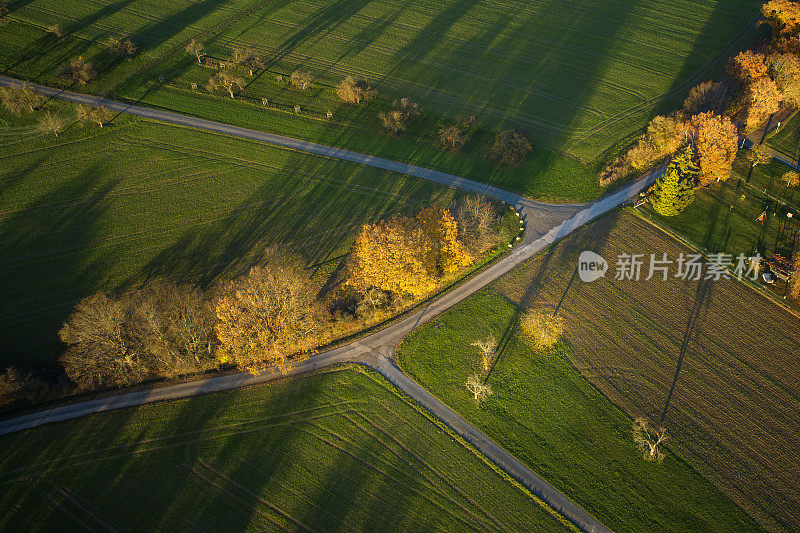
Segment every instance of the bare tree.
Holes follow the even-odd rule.
[[[248,70],[250,76],[253,76],[254,71],[259,68],[262,68],[263,64],[260,58],[255,51],[249,48],[234,48],[232,59],[234,64],[239,67]]]
[[[457,125],[452,125],[448,126],[442,126],[439,131],[438,138],[438,144],[444,148],[456,152],[461,150],[466,142],[466,138],[460,127]]]
[[[483,382],[479,374],[475,373],[470,375],[466,382],[466,389],[473,395],[473,399],[479,404],[487,399],[493,392],[491,386]]]
[[[195,56],[197,61],[199,65],[202,65],[202,58],[205,54],[203,44],[199,41],[195,39],[191,39],[185,48],[185,51],[189,54]]]
[[[124,37],[110,37],[107,43],[108,50],[114,54],[124,56],[128,61],[135,55],[137,48],[129,37],[122,36]]]
[[[61,40],[64,36],[64,34],[62,30],[59,25],[53,25],[48,28],[48,32],[53,35],[56,39]]]
[[[61,340],[69,347],[60,359],[69,378],[83,389],[129,384],[140,380],[147,376],[147,365],[140,360],[141,355],[135,348],[126,325],[130,314],[129,302],[124,299],[115,298],[100,293],[84,299],[78,304],[59,333]]]
[[[498,237],[496,229],[497,223],[495,222],[497,215],[495,208],[483,195],[468,195],[463,198],[455,211],[455,218],[458,225],[459,235],[469,251],[474,255],[482,252],[496,243]]]
[[[643,417],[638,417],[633,424],[633,438],[638,447],[643,454],[645,459],[649,461],[663,461],[665,454],[660,448],[661,444],[668,439],[665,428],[661,427],[657,428],[651,424],[649,420]]]
[[[45,101],[45,97],[34,90],[31,86],[24,84],[20,84],[7,87],[0,87],[0,100],[9,112],[16,115],[26,111],[31,112]]]
[[[78,120],[87,120],[98,124],[102,128],[104,124],[111,120],[115,116],[115,112],[108,108],[103,106],[90,106],[79,103],[76,109]]]
[[[751,163],[751,167],[761,164],[768,164],[772,159],[772,152],[766,145],[760,144],[754,146],[745,153],[746,159]]]
[[[245,83],[243,79],[228,71],[222,70],[207,81],[206,88],[209,92],[214,92],[223,89],[229,94],[231,98],[235,97],[234,89],[237,88],[241,90],[244,87]]]
[[[73,84],[84,85],[95,77],[94,67],[81,56],[72,59],[72,60],[59,71],[59,79],[66,84]]]
[[[303,70],[296,70],[290,74],[290,83],[295,89],[299,90],[304,91],[311,87],[313,81],[313,77],[311,72]]]
[[[48,111],[40,117],[38,125],[39,130],[43,133],[53,133],[57,138],[63,127],[64,123],[61,117]]]
[[[485,372],[489,371],[498,344],[494,336],[490,334],[483,340],[477,340],[471,343],[471,345],[477,347],[481,353],[481,357],[482,367]]]
[[[368,99],[376,94],[375,90],[371,88],[369,82],[362,78],[355,78],[347,75],[337,87],[336,92],[340,99],[345,102],[350,103],[359,104]]]

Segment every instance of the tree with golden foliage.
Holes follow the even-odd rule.
[[[374,287],[399,294],[409,294],[417,298],[435,289],[436,259],[430,238],[416,219],[405,217],[395,217],[389,220],[365,225],[357,236],[351,251],[348,266],[348,282],[361,291]]]
[[[250,76],[252,76],[255,70],[262,67],[262,62],[255,50],[248,48],[234,48],[232,56],[232,61],[237,67],[247,70]]]
[[[649,168],[657,161],[675,152],[687,142],[687,133],[688,129],[684,121],[675,116],[657,116],[649,123],[645,134],[627,154],[627,158],[633,168],[640,171]]]
[[[351,76],[347,76],[336,88],[336,94],[341,100],[347,103],[359,104],[378,93],[370,85],[368,81],[362,78],[355,78]]]
[[[308,288],[308,280],[300,266],[288,261],[275,261],[268,265],[253,267],[248,274],[230,283],[216,303],[217,322],[215,328],[221,360],[231,362],[241,369],[256,374],[271,366],[283,368],[288,364],[289,356],[295,353],[308,351],[314,347],[315,341],[312,334],[318,325],[314,302]]]
[[[780,54],[772,54],[768,59],[770,67],[770,74],[776,84],[781,96],[781,100],[792,106],[796,107],[800,106],[800,58],[793,54],[782,53]]]
[[[296,90],[304,91],[311,87],[313,82],[313,77],[310,71],[304,70],[296,70],[291,73],[290,78],[290,83]]]
[[[791,188],[797,187],[800,183],[800,174],[796,171],[789,171],[784,173],[781,179],[786,185],[786,187]]]
[[[751,165],[752,168],[760,164],[768,164],[772,159],[772,151],[765,144],[759,144],[752,147],[745,152],[745,157]]]
[[[64,126],[64,120],[58,115],[48,111],[39,118],[37,126],[40,132],[47,134],[50,133],[57,137],[63,128]]]
[[[749,83],[766,76],[768,72],[768,66],[765,55],[761,53],[746,50],[729,59],[726,68],[728,74],[744,83]]]
[[[772,114],[778,111],[780,107],[781,95],[775,82],[767,76],[756,80],[747,86],[745,111],[744,120],[746,128],[751,131],[755,129],[765,122]]]
[[[765,22],[771,26],[773,30],[773,39],[783,35],[795,33],[800,27],[800,4],[791,0],[771,0],[763,4],[761,12],[765,19]]]
[[[388,112],[379,112],[378,116],[383,126],[395,135],[401,131],[404,131],[407,127],[407,117],[400,109],[395,109]]]
[[[98,124],[100,128],[114,117],[116,113],[107,107],[101,106],[91,106],[83,104],[79,104],[76,108],[76,112],[78,120],[86,120]]]
[[[470,263],[471,259],[458,237],[458,226],[451,212],[440,205],[433,205],[423,209],[418,215],[417,218],[423,230],[427,235],[432,245],[432,252],[437,270],[444,274],[449,274]]]
[[[45,101],[45,97],[34,90],[30,85],[22,84],[16,84],[6,87],[0,87],[0,100],[6,109],[13,114],[17,115],[23,112],[31,112]]]
[[[524,313],[520,319],[520,325],[523,338],[536,349],[548,349],[554,346],[562,336],[564,331],[564,322],[563,318],[559,316],[555,316],[544,310],[529,310]]]
[[[241,90],[245,86],[245,81],[231,72],[226,70],[222,70],[208,80],[206,87],[207,90],[212,93],[219,90],[225,90],[231,98],[235,97],[234,89],[237,88]]]
[[[738,148],[738,133],[735,126],[729,118],[711,112],[707,112],[692,116],[691,123],[694,130],[694,142],[700,168],[698,179],[701,184],[707,184],[714,180],[725,180],[730,176],[733,164]]]
[[[74,58],[67,64],[60,69],[58,77],[61,82],[69,85],[74,84],[83,85],[92,80],[95,76],[95,72],[94,67],[81,56]]]
[[[196,39],[191,39],[185,48],[185,51],[189,54],[195,57],[199,65],[202,65],[202,57],[205,55],[204,50],[204,46],[201,42]]]

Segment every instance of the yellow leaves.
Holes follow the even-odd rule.
[[[727,69],[729,74],[739,79],[743,82],[748,83],[763,77],[767,76],[768,69],[768,65],[764,54],[747,50],[740,53],[728,61]]]
[[[738,147],[738,133],[735,126],[727,117],[719,116],[712,112],[696,114],[690,121],[695,131],[695,145],[698,156],[700,169],[699,180],[703,183],[707,183],[715,179],[723,180],[729,178]]]
[[[348,267],[349,283],[361,289],[376,287],[382,290],[419,297],[435,289],[438,275],[451,273],[472,261],[463,245],[458,239],[458,227],[451,213],[440,206],[431,206],[423,210],[416,219],[407,217],[396,217],[387,221],[365,225],[357,237],[352,250]]]

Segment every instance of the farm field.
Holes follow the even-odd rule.
[[[353,369],[341,369],[260,387],[112,412],[45,426],[0,439],[5,452],[0,460],[0,501],[5,511],[0,518],[1,530],[49,531],[70,529],[181,530],[366,530],[375,531],[466,530],[551,531],[568,530],[543,505],[494,470],[486,461],[449,435],[375,373]]]
[[[17,123],[0,129],[5,143],[0,158],[0,298],[4,303],[0,316],[0,369],[12,364],[28,368],[51,365],[62,349],[56,333],[76,301],[95,292],[136,285],[156,277],[208,285],[221,277],[232,277],[249,269],[271,244],[302,255],[320,287],[339,268],[358,228],[364,223],[399,213],[411,213],[432,202],[451,202],[454,191],[415,178],[183,128],[123,118],[108,128],[72,126],[59,137],[38,135],[34,126]]]
[[[674,109],[691,86],[718,73],[723,60],[754,38],[753,24],[760,5],[744,0],[702,2],[645,0],[527,2],[520,0],[481,2],[461,0],[400,3],[393,0],[299,0],[276,3],[253,0],[206,0],[182,4],[141,0],[74,2],[34,0],[10,3],[9,21],[1,28],[0,73],[55,85],[58,67],[79,54],[94,64],[100,76],[81,90],[103,93],[209,117],[221,105],[226,121],[240,124],[258,122],[258,127],[431,166],[502,185],[533,196],[580,200],[596,197],[600,191],[593,174],[571,160],[546,151],[552,149],[593,164],[601,154],[641,128],[658,112]],[[468,113],[476,116],[483,131],[522,127],[540,149],[532,162],[517,170],[488,171],[476,155],[481,146],[466,147],[464,156],[440,156],[430,143],[439,126]],[[212,106],[204,96],[192,95],[192,84],[202,89],[213,71],[199,64],[183,50],[192,37],[204,41],[209,59],[228,60],[234,47],[252,47],[266,62],[266,68],[248,76],[239,102],[218,96]],[[424,132],[408,130],[404,141],[380,134],[376,113],[398,97],[410,97],[428,111]],[[364,75],[378,89],[380,100],[358,108],[340,104],[333,89],[343,75]],[[130,62],[113,57],[104,48],[108,37],[129,35],[140,51]],[[303,93],[288,88],[284,81],[295,68],[309,69],[316,78],[315,87]],[[47,29],[57,24],[64,36],[60,39]],[[301,106],[303,119],[292,115],[295,104]],[[333,121],[319,120],[331,110]],[[490,140],[478,138],[472,144],[481,145]],[[265,97],[270,111],[260,108]]]
[[[795,448],[787,445],[799,420],[800,320],[744,285],[733,281],[614,281],[616,258],[619,253],[667,253],[670,258],[690,251],[648,223],[623,212],[605,217],[504,277],[409,337],[400,348],[400,364],[417,380],[609,526],[619,530],[744,530],[756,528],[731,501],[736,503],[768,530],[791,530],[800,518],[800,493],[797,486],[800,458]],[[565,340],[548,352],[535,353],[517,335],[518,314],[528,307],[554,309],[563,298],[559,313],[565,320]],[[667,456],[662,464],[643,462],[631,439],[631,418],[644,415],[657,422],[662,416],[670,437]],[[478,351],[470,343],[491,333],[501,340],[499,356],[487,379],[495,393],[478,409],[463,385],[467,376],[479,368]],[[588,284],[572,278],[582,250],[594,250],[611,264],[605,278]],[[701,477],[709,479],[728,499]]]

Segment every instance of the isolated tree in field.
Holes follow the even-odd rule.
[[[460,239],[473,255],[479,254],[497,242],[496,221],[497,214],[493,204],[483,196],[475,195],[470,195],[463,198],[456,210],[455,217],[458,226]]]
[[[481,364],[484,371],[488,372],[495,354],[498,344],[494,336],[490,334],[485,339],[472,342],[471,345],[476,347],[479,349],[481,357]]]
[[[61,117],[48,111],[39,118],[38,127],[39,131],[46,134],[52,134],[58,137],[64,126],[64,122]]]
[[[524,162],[529,154],[533,149],[532,145],[522,133],[507,130],[497,134],[489,153],[490,157],[499,163],[510,166],[518,166]]]
[[[204,45],[199,41],[195,39],[191,39],[185,48],[185,50],[188,54],[193,55],[196,59],[199,65],[202,65],[202,58],[205,54],[204,49]]]
[[[451,125],[449,126],[442,126],[439,131],[438,136],[438,144],[444,148],[456,152],[461,150],[466,142],[466,136],[458,125]]]
[[[663,175],[657,180],[649,197],[655,211],[664,216],[674,216],[682,212],[694,199],[694,193],[695,181],[699,173],[699,167],[694,163],[692,148],[688,147],[673,159]]]
[[[772,159],[772,152],[766,145],[760,144],[759,145],[755,145],[746,151],[745,156],[748,161],[751,165],[752,168],[760,164],[768,164]]]
[[[431,241],[416,219],[404,217],[396,217],[389,220],[365,225],[359,233],[351,251],[348,266],[348,282],[359,290],[366,290],[372,287],[399,294],[409,294],[417,298],[429,292],[435,287],[436,264]]]
[[[222,358],[235,364],[242,369],[257,374],[270,366],[285,367],[291,354],[308,350],[314,346],[313,332],[316,326],[316,318],[312,297],[308,289],[308,280],[301,267],[288,261],[276,261],[272,264],[253,267],[248,274],[232,282],[216,304],[217,323],[215,329]]]
[[[385,128],[395,134],[405,130],[407,127],[407,120],[405,115],[399,110],[395,109],[388,112],[379,112],[378,117]]]
[[[79,303],[59,332],[60,339],[67,345],[67,349],[60,359],[68,377],[80,387],[86,389],[129,384],[140,380],[147,375],[147,365],[143,365],[139,354],[131,341],[127,324],[131,310],[127,301],[100,293],[86,298]]]
[[[763,4],[761,11],[766,23],[772,27],[773,31],[773,39],[783,35],[795,33],[800,27],[800,4],[791,0],[771,0]]]
[[[81,56],[72,59],[72,60],[59,71],[59,80],[63,83],[71,85],[74,84],[83,85],[92,80],[95,76],[94,67]]]
[[[446,274],[454,272],[460,267],[470,263],[471,258],[458,238],[458,226],[451,212],[438,204],[423,209],[417,216],[419,223],[432,245],[432,253],[437,270],[442,273]]]
[[[800,174],[795,171],[789,171],[784,173],[781,179],[786,185],[786,187],[791,188],[797,187],[800,183]]]
[[[31,87],[27,85],[13,85],[6,87],[0,87],[0,100],[6,109],[14,115],[18,115],[24,112],[31,112],[45,101],[45,97],[37,92]]]
[[[730,89],[727,84],[720,82],[707,81],[699,84],[691,89],[683,104],[682,110],[685,117],[690,117],[702,113],[711,111],[717,114],[723,114],[730,99]]]
[[[232,62],[238,67],[247,70],[250,76],[253,76],[254,71],[263,66],[261,59],[255,51],[249,48],[234,48],[232,56]]]
[[[528,310],[520,317],[520,327],[523,338],[536,349],[547,349],[552,347],[556,344],[563,334],[564,330],[564,320],[559,316],[554,316],[550,313],[544,310]]]
[[[53,35],[56,39],[61,40],[64,36],[64,34],[60,26],[56,25],[53,25],[48,28],[48,32]]]
[[[104,124],[108,123],[116,114],[115,112],[108,108],[103,106],[90,106],[82,104],[78,104],[76,108],[76,113],[79,120],[84,120],[98,124],[102,128]]]
[[[473,399],[479,404],[486,400],[493,392],[491,386],[483,381],[478,373],[474,373],[468,377],[465,385],[468,391],[473,395]]]
[[[751,83],[747,86],[745,100],[746,100],[744,121],[747,129],[751,130],[755,129],[765,122],[772,114],[778,111],[780,106],[781,96],[776,84],[772,79],[765,77],[757,80]]]
[[[764,54],[747,50],[740,53],[734,57],[728,60],[727,69],[728,74],[744,83],[750,83],[760,78],[767,76],[768,70],[768,65]]]
[[[128,61],[136,54],[137,48],[129,37],[110,37],[107,43],[107,47],[110,52],[117,55],[124,56]]]
[[[738,133],[734,124],[728,118],[709,112],[696,115],[690,120],[694,130],[695,148],[697,154],[700,171],[698,178],[701,184],[707,184],[714,180],[725,180],[730,176],[732,165],[738,151]]]
[[[245,86],[245,81],[231,72],[226,70],[222,70],[208,80],[205,88],[211,93],[222,90],[228,93],[231,98],[235,98],[235,88],[240,90]]]
[[[668,439],[665,428],[661,427],[657,428],[650,423],[646,418],[640,417],[635,420],[633,424],[633,438],[638,447],[646,460],[661,462],[665,458],[665,454],[661,449],[661,445]]]
[[[371,88],[369,82],[362,78],[355,78],[351,76],[347,76],[336,88],[336,93],[341,100],[347,103],[359,104],[374,96],[378,92]]]
[[[796,55],[783,53],[784,54],[774,54],[769,57],[770,73],[780,93],[782,101],[792,106],[796,107],[800,106],[800,59]]]
[[[313,82],[313,77],[310,71],[302,70],[296,70],[290,74],[290,83],[296,90],[304,91],[311,87]]]

